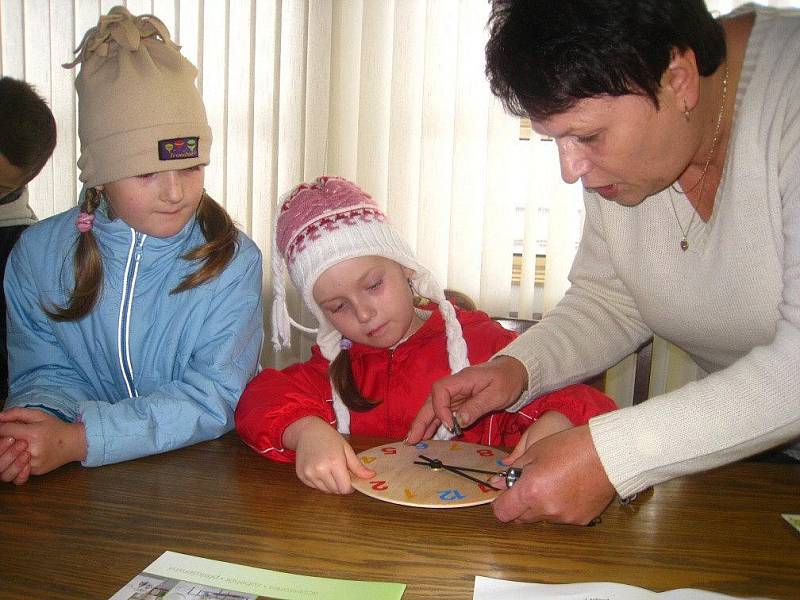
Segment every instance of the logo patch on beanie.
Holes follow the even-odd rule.
[[[183,137],[163,140],[158,140],[158,151],[160,160],[170,160],[196,158],[199,156],[199,137]]]

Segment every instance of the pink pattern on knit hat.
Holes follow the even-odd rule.
[[[323,230],[333,231],[343,224],[353,225],[359,222],[384,221],[385,217],[374,199],[354,184],[344,179],[336,177],[320,177],[312,183],[300,185],[282,205],[277,221],[276,240],[278,250],[285,259],[290,260],[293,255],[303,250],[308,242],[317,239]]]
[[[306,249],[308,243],[321,239],[325,232],[335,231],[342,225],[351,226],[361,223],[369,223],[375,221],[384,221],[385,217],[379,209],[368,207],[356,208],[324,217],[307,225],[294,236],[283,254],[287,262],[291,265],[296,254]]]

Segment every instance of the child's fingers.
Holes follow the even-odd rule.
[[[30,476],[31,472],[31,465],[29,461],[23,468],[14,480],[13,483],[16,485],[21,485],[27,482]]]
[[[368,479],[374,477],[376,473],[364,465],[351,448],[346,453],[347,466],[350,472],[356,477],[362,479]]]
[[[354,491],[352,484],[349,470],[346,468],[342,470],[337,469],[333,474],[333,477],[335,481],[335,486],[334,493],[341,494],[348,494]]]
[[[26,466],[30,469],[30,463],[31,455],[27,451],[23,451],[16,457],[14,461],[4,469],[0,475],[0,480],[7,482],[13,482],[20,474]]]
[[[29,413],[31,409],[27,408],[23,408],[20,406],[15,406],[14,408],[10,408],[0,413],[0,423],[12,423],[15,421],[25,421],[25,416],[28,411]]]
[[[513,451],[506,457],[502,461],[505,465],[510,465],[520,457],[527,450],[528,446],[528,435],[530,428],[523,433]]]
[[[13,415],[9,416],[9,413],[13,413],[11,412],[15,410],[14,408],[3,411],[0,411],[0,423],[8,422],[16,420]]]
[[[15,438],[9,436],[5,436],[0,439],[0,455],[6,452],[15,442]]]
[[[4,438],[12,438],[16,440],[15,445],[17,445],[21,443],[27,445],[27,438],[30,437],[31,430],[29,424],[17,421],[13,421],[1,424],[0,425],[0,435]]]
[[[298,472],[298,478],[306,485],[310,487],[326,493],[335,493],[335,487],[331,485],[329,478],[323,475],[317,474],[313,476],[309,476],[302,472]]]
[[[349,473],[344,465],[341,465],[341,468],[333,467],[329,470],[323,472],[319,472],[313,481],[313,487],[329,494],[345,494],[353,491],[350,482]]]
[[[338,485],[335,478],[332,474],[328,474],[325,476],[317,479],[315,487],[320,490],[330,494],[335,494],[339,493],[338,489]]]
[[[47,413],[37,409],[19,407],[16,407],[0,412],[0,422],[8,423],[13,422],[30,423],[40,421]]]
[[[16,439],[12,437],[4,437],[2,440],[2,445],[0,448],[5,448],[5,450],[0,450],[0,473],[4,473],[17,459],[21,453],[27,449],[27,441]]]

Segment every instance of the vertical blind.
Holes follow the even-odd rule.
[[[507,115],[490,93],[483,71],[488,3],[475,0],[183,0],[0,0],[0,66],[1,74],[27,80],[47,99],[59,125],[59,141],[52,159],[30,186],[33,209],[41,219],[74,206],[78,194],[75,71],[63,69],[86,30],[114,5],[122,3],[134,14],[154,14],[164,21],[187,58],[195,63],[214,138],[205,186],[265,254],[264,294],[267,307],[271,298],[270,249],[272,214],[281,194],[297,184],[322,174],[341,175],[357,182],[380,202],[393,222],[444,286],[466,293],[491,316],[517,313],[524,318],[551,308],[563,294],[582,225],[581,185],[569,186],[560,181],[556,150],[551,142],[520,140],[520,121]],[[536,254],[547,255],[543,286],[536,278]],[[522,264],[518,286],[511,283],[515,251]],[[267,344],[263,363],[280,366],[288,360],[273,356]],[[724,13],[742,2],[719,1],[708,5]],[[303,312],[295,295],[291,309],[296,316]]]
[[[555,201],[563,194],[551,148],[531,150],[532,143],[521,144],[519,120],[506,115],[487,87],[483,55],[489,4],[472,0],[313,0],[204,0],[131,0],[124,3],[133,14],[152,13],[162,19],[200,73],[198,77],[214,138],[205,186],[261,248],[268,262],[273,212],[280,195],[297,183],[324,174],[342,175],[357,182],[377,199],[420,257],[444,285],[466,293],[491,315],[533,311],[534,273],[523,268],[523,294],[511,294],[516,208],[532,199],[549,210],[555,226],[547,253],[556,255],[546,273],[555,300],[563,290],[579,230],[579,194],[572,193],[568,202]],[[73,206],[78,190],[76,163],[79,152],[73,70],[62,69],[86,30],[116,3],[96,0],[2,0],[0,11],[0,62],[3,74],[28,80],[49,102],[59,125],[59,142],[53,159],[30,186],[33,207],[40,219]],[[537,219],[549,213],[529,212],[525,232],[541,226]],[[524,247],[523,264],[535,264],[535,245]],[[270,272],[265,269],[265,298],[269,300]],[[547,190],[535,195],[528,188]]]

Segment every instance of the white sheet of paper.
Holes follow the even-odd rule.
[[[473,600],[648,600],[743,600],[741,598],[698,589],[677,589],[659,593],[637,587],[624,584],[607,582],[596,582],[572,584],[545,584],[518,582],[476,576]],[[755,598],[752,600],[769,600],[765,598]]]

